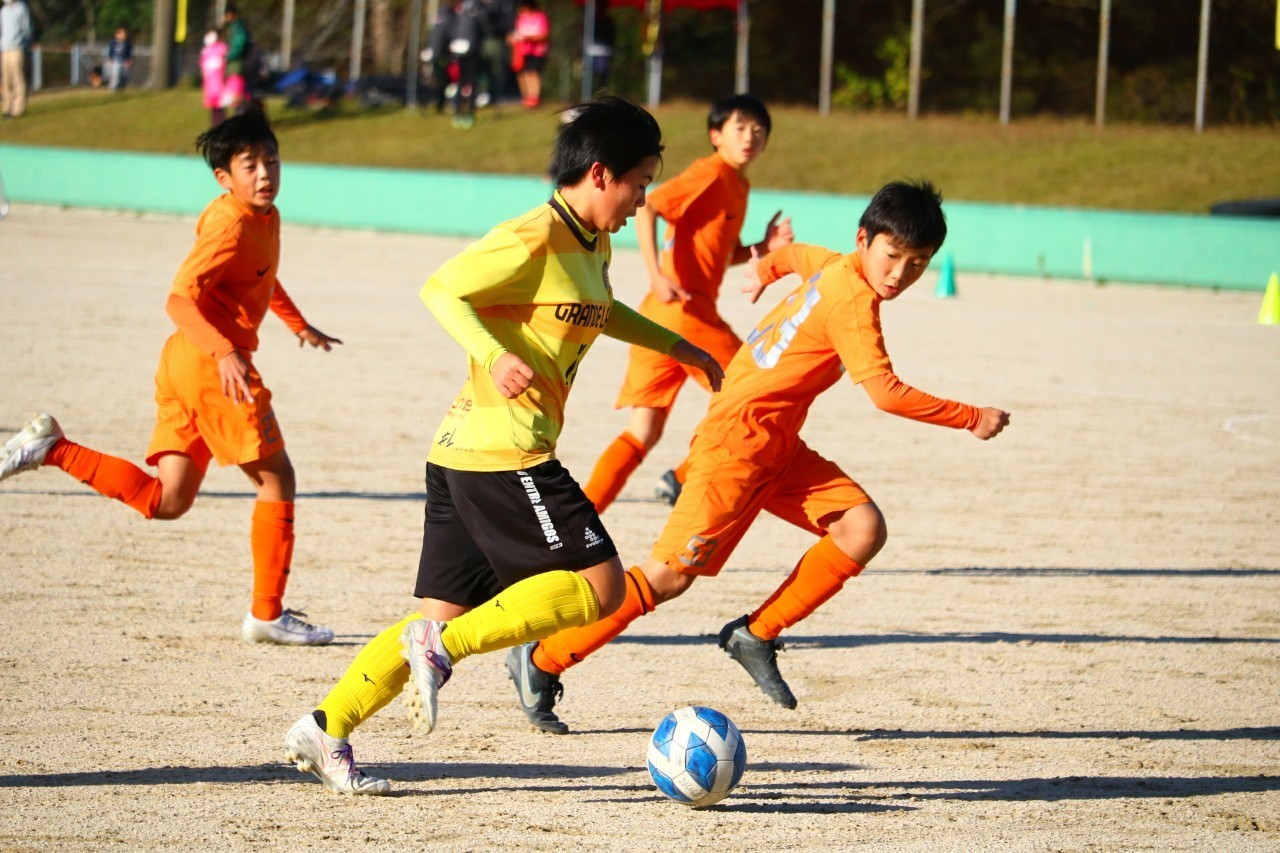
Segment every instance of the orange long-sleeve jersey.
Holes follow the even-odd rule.
[[[667,222],[660,260],[662,272],[696,297],[693,302],[714,306],[725,271],[732,264],[741,245],[740,236],[747,207],[749,184],[744,176],[715,154],[697,160],[674,178],[661,184],[649,194],[645,203]]]
[[[259,329],[268,308],[297,334],[308,325],[276,277],[280,242],[280,216],[274,205],[268,214],[258,214],[227,192],[210,203],[199,217],[196,228],[196,242],[175,276],[165,309],[180,331],[202,350],[218,360],[236,350],[251,352],[257,350]]]
[[[901,416],[947,427],[973,429],[980,420],[979,408],[930,395],[901,382],[894,374],[885,348],[879,315],[881,299],[863,277],[859,255],[841,255],[820,247],[793,244],[764,256],[757,269],[765,285],[795,271],[803,281],[762,319],[730,363],[722,389],[712,400],[707,414],[695,432],[763,465],[784,458],[794,447],[813,400],[846,373],[852,382],[862,385],[878,408]]]

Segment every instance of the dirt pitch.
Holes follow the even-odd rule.
[[[900,376],[932,392],[1011,410],[1012,426],[993,442],[876,413],[860,389],[838,386],[816,405],[804,436],[866,486],[889,518],[890,543],[871,569],[791,634],[780,663],[801,702],[793,713],[771,705],[713,642],[719,626],[756,606],[789,570],[810,539],[774,519],[762,519],[722,575],[654,614],[568,676],[560,709],[575,731],[561,739],[528,730],[497,654],[468,660],[442,694],[441,728],[429,738],[410,733],[398,701],[356,733],[357,755],[371,772],[394,779],[395,797],[362,801],[333,796],[283,762],[280,737],[326,690],[372,633],[408,611],[420,537],[422,464],[433,429],[459,386],[463,356],[417,301],[418,284],[463,241],[285,227],[282,278],[310,321],[347,342],[334,354],[298,350],[283,325],[268,319],[258,360],[271,388],[299,477],[298,542],[289,599],[340,633],[333,647],[302,650],[247,646],[237,638],[249,586],[247,533],[252,491],[237,469],[212,471],[195,509],[178,523],[147,522],[52,470],[28,473],[0,485],[0,714],[0,848],[30,849],[834,850],[1278,850],[1280,843],[1280,329],[1256,324],[1260,294],[988,278],[959,271],[957,299],[934,299],[932,274],[884,312],[887,340]],[[18,206],[0,226],[1,434],[11,434],[38,408],[54,413],[74,440],[139,462],[152,427],[152,373],[169,325],[162,308],[169,281],[192,241],[193,220]],[[643,766],[648,732],[669,709],[688,702],[714,705],[734,718],[746,734],[750,764],[741,788],[719,807],[696,813],[658,797]],[[561,457],[581,479],[626,418],[612,409],[626,350],[606,340],[590,354],[577,380]],[[667,436],[605,519],[626,559],[640,558],[664,521],[666,508],[651,498],[653,480],[679,458],[705,399],[691,389],[675,411]],[[634,304],[644,288],[638,255],[620,251],[612,272],[618,295]],[[725,312],[742,332],[762,313],[726,287]]]

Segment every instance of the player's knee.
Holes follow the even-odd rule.
[[[649,571],[646,566],[645,574],[653,594],[655,605],[669,601],[680,596],[692,585],[695,576],[678,573],[663,564],[661,571]]]
[[[173,494],[166,492],[162,497],[152,518],[160,520],[174,520],[182,517],[193,506],[195,495]]]
[[[611,615],[621,607],[625,599],[626,588],[625,582],[614,584],[604,584],[593,587],[596,595],[598,608],[598,618],[602,619]]]
[[[852,559],[864,565],[882,549],[887,541],[887,526],[883,515],[874,503],[865,503],[847,510],[827,527],[827,531],[838,548]]]

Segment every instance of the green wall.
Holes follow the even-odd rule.
[[[1151,283],[1263,291],[1270,274],[1280,270],[1280,220],[1193,215],[1123,213],[1091,210],[946,202],[950,233],[944,250],[953,254],[958,271],[1122,282]],[[297,164],[285,164],[279,207],[286,222],[334,227],[472,236],[547,199],[550,183],[541,178]],[[188,214],[198,214],[218,190],[206,166],[194,157],[0,145],[0,174],[12,202]],[[754,192],[743,239],[756,240],[773,212],[780,209],[792,218],[799,240],[848,252],[867,197],[759,190]],[[630,226],[615,239],[616,245],[636,246]]]

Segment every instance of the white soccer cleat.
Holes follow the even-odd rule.
[[[440,636],[445,623],[424,619],[416,619],[405,627],[401,635],[402,653],[410,665],[411,675],[408,692],[404,700],[409,710],[409,717],[414,728],[424,734],[430,734],[435,728],[437,717],[437,695],[439,689],[452,675],[452,662]]]
[[[334,638],[334,632],[330,628],[313,625],[299,618],[306,613],[285,609],[276,620],[261,620],[247,613],[242,624],[242,637],[245,642],[252,644],[264,643],[282,645],[304,646],[325,645],[331,643]]]
[[[385,795],[390,793],[391,786],[387,780],[369,776],[357,767],[348,739],[331,737],[321,729],[312,714],[308,713],[298,720],[285,735],[284,746],[286,755],[299,771],[313,773],[330,791],[354,795]]]
[[[46,413],[40,413],[6,443],[0,453],[0,482],[19,473],[39,468],[48,452],[56,442],[64,437],[63,431],[53,417]]]

